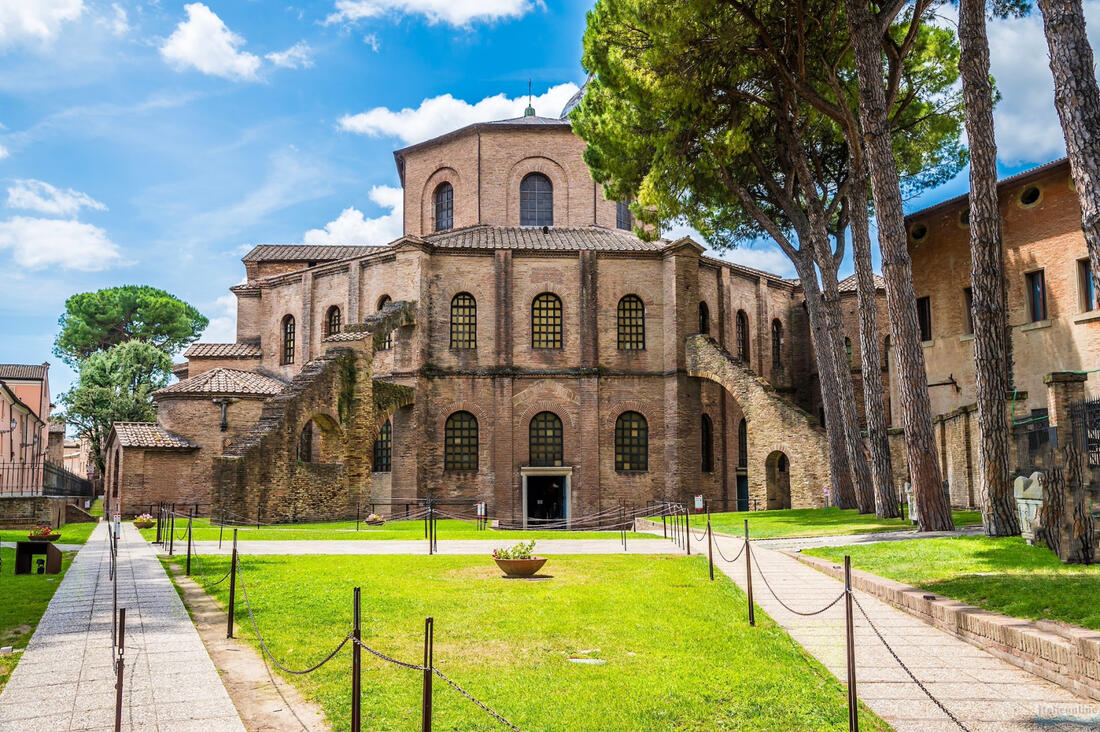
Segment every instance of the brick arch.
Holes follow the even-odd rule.
[[[421,231],[427,234],[434,233],[434,193],[439,184],[446,182],[452,184],[455,210],[453,215],[455,222],[455,226],[458,226],[458,203],[462,186],[462,178],[460,173],[455,169],[449,166],[442,166],[434,171],[427,179],[421,193]]]
[[[563,425],[573,430],[579,430],[575,417],[569,409],[576,409],[576,404],[571,408],[560,401],[545,399],[529,405],[520,415],[518,424],[526,430],[531,420],[536,414],[546,411],[554,413],[563,420]]]
[[[577,465],[579,452],[578,436],[579,428],[571,410],[576,408],[559,401],[543,400],[529,405],[515,422],[513,430],[513,443],[515,447],[515,458],[523,464],[530,464],[530,453],[529,433],[531,420],[539,413],[549,412],[557,416],[563,422],[563,433],[562,448],[564,465]]]
[[[569,220],[569,194],[568,175],[561,165],[547,157],[535,155],[520,160],[513,165],[506,178],[506,225],[518,226],[520,221],[519,203],[520,183],[526,175],[536,172],[546,175],[553,185],[554,209],[554,226],[564,226]]]
[[[337,417],[325,410],[320,410],[310,413],[302,413],[302,417],[297,426],[298,435],[312,422],[320,431],[320,435],[316,436],[319,447],[319,453],[311,462],[335,463],[342,462],[347,448],[345,437],[345,432],[342,428]]]
[[[650,406],[640,401],[628,400],[621,400],[610,405],[609,411],[604,415],[602,420],[604,429],[614,429],[616,421],[621,414],[628,411],[632,411],[640,413],[645,418],[650,430],[651,438],[654,430],[653,427],[655,423]]]

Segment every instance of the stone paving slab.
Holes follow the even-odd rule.
[[[109,575],[110,551],[107,539],[108,523],[100,523],[72,563],[0,697],[0,732],[31,730],[114,730],[115,676],[112,660],[113,587]],[[130,524],[123,524],[118,557],[118,606],[127,608],[122,729],[173,732],[192,729],[207,732],[243,732],[243,725],[175,589],[150,546]]]
[[[858,602],[895,652],[935,697],[971,732],[995,732],[1001,730],[1060,730],[1064,732],[1100,729],[1100,705],[1031,674],[857,590]],[[754,602],[844,683],[846,679],[845,612],[843,600],[821,614],[805,618],[783,607],[765,585],[762,569],[773,591],[790,607],[804,613],[822,608],[842,593],[844,584],[779,552],[768,550],[754,542],[751,551],[759,567],[753,566]],[[856,607],[855,611],[856,689],[860,699],[899,732],[929,732],[960,729],[904,672]],[[727,562],[715,551],[715,564],[743,589],[746,585],[745,560],[743,553],[736,563]],[[716,535],[715,541],[724,555],[733,559],[743,545],[741,540]],[[1045,721],[1062,715],[1080,719],[1083,723]],[[705,543],[692,543],[695,549],[705,549]]]

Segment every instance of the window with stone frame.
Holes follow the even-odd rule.
[[[381,473],[391,473],[392,444],[392,429],[390,420],[387,420],[382,426],[374,443],[373,450],[373,455],[372,472]]]
[[[295,359],[295,321],[293,315],[286,315],[282,322],[282,349],[280,362],[284,365],[293,364]]]
[[[1081,308],[1085,312],[1096,310],[1099,307],[1097,294],[1095,286],[1095,282],[1092,276],[1090,260],[1087,258],[1079,259],[1077,263]]]
[[[379,346],[379,350],[387,350],[391,349],[393,345],[392,336],[392,331],[387,331]],[[377,311],[381,312],[385,306],[392,301],[389,295],[384,295],[378,300]]]
[[[341,312],[338,306],[332,306],[327,310],[323,332],[325,337],[339,334],[341,329]]]
[[[537,414],[531,419],[529,426],[529,465],[537,467],[557,467],[563,465],[563,425],[561,419],[552,412],[545,411]]]
[[[643,301],[637,295],[629,294],[620,299],[617,309],[617,336],[618,350],[645,350],[645,309]]]
[[[711,419],[707,414],[701,414],[701,471],[704,473],[710,473],[714,471],[714,456],[713,427]]]
[[[433,196],[434,210],[434,231],[442,231],[453,228],[454,191],[450,182],[442,182],[436,188]]]
[[[520,226],[553,226],[553,186],[549,178],[541,173],[534,172],[525,176],[520,185]]]
[[[778,370],[782,368],[782,350],[783,328],[781,321],[775,318],[772,323],[771,333],[772,341],[772,361],[773,369]]]
[[[748,447],[747,430],[747,423],[745,419],[741,419],[738,428],[738,468],[747,468]]]
[[[738,310],[736,317],[736,337],[738,353],[737,354],[739,360],[743,362],[748,362],[750,357],[749,343],[750,339],[748,315],[742,310]]]
[[[459,411],[450,415],[445,422],[444,435],[444,469],[448,471],[476,471],[478,467],[479,441],[477,418],[468,411]]]
[[[476,349],[477,311],[476,301],[470,293],[463,292],[457,294],[452,298],[450,306],[450,349]]]
[[[917,297],[917,303],[918,323],[921,341],[925,342],[933,340],[932,319],[930,300],[929,296]]]
[[[615,426],[615,470],[620,471],[648,471],[648,425],[644,416],[637,412],[629,411],[623,413],[617,418]]]
[[[1026,273],[1027,294],[1028,302],[1028,314],[1031,322],[1039,322],[1047,319],[1047,309],[1044,270],[1040,269],[1033,272]]]
[[[616,204],[616,225],[618,229],[629,231],[633,230],[633,216],[629,202],[619,200]]]
[[[543,293],[535,297],[532,303],[532,348],[541,349],[556,349],[562,347],[562,303],[559,297],[552,293]]]

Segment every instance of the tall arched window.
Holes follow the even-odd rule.
[[[648,471],[648,426],[645,417],[637,412],[629,411],[621,414],[617,419],[615,426],[615,470],[620,471]]]
[[[326,337],[339,334],[341,329],[341,313],[338,306],[333,306],[328,309],[326,314],[324,326],[324,336]]]
[[[744,310],[738,310],[736,317],[736,334],[738,353],[738,359],[744,362],[748,362],[750,357],[749,344],[750,338],[748,317]]]
[[[738,428],[738,468],[747,468],[747,454],[748,450],[747,429],[747,423],[745,419],[741,419]]]
[[[455,349],[476,349],[476,338],[477,317],[476,302],[471,294],[463,292],[455,295],[452,299],[450,309],[450,348]]]
[[[553,226],[553,187],[549,178],[542,173],[530,173],[522,179],[520,186],[520,226]]]
[[[465,411],[458,411],[448,417],[445,424],[444,469],[454,471],[474,471],[478,469],[478,422],[474,415]]]
[[[699,319],[698,332],[701,334],[709,334],[710,322],[709,307],[705,301],[700,301],[698,310],[699,314]]]
[[[286,315],[282,322],[282,345],[281,364],[286,365],[293,364],[295,357],[295,321],[293,315]]]
[[[535,297],[532,303],[532,348],[542,349],[547,348],[562,348],[562,302],[554,293],[543,293]]]
[[[436,187],[433,198],[434,206],[434,231],[443,231],[453,227],[453,188],[450,182],[442,182]]]
[[[713,472],[714,468],[714,459],[713,428],[711,418],[704,413],[701,417],[701,468],[702,472],[707,473]]]
[[[849,337],[845,337],[844,341],[846,356],[849,368],[853,367],[853,352],[851,339]]]
[[[630,231],[633,227],[633,215],[628,201],[620,201],[616,203],[616,225],[618,229]]]
[[[373,452],[373,461],[372,472],[383,473],[391,472],[392,450],[392,430],[391,423],[388,419],[380,429],[379,433],[374,443]]]
[[[774,319],[772,323],[771,333],[772,341],[772,361],[774,370],[782,368],[782,335],[783,327],[780,319]]]
[[[305,463],[309,463],[313,462],[313,438],[314,436],[312,419],[304,425],[299,435],[297,450],[297,461]]]
[[[392,331],[387,331],[379,347],[379,350],[386,350],[391,349],[393,344],[392,339]],[[384,295],[378,300],[377,311],[382,311],[385,306],[391,302],[391,298],[388,295]]]
[[[552,412],[540,412],[533,417],[529,426],[529,465],[534,466],[561,466],[563,462],[563,427],[561,419]]]
[[[620,299],[617,309],[617,341],[619,350],[645,350],[645,310],[643,301],[637,295],[629,294]]]

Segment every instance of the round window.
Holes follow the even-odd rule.
[[[1020,195],[1020,203],[1024,206],[1030,206],[1034,205],[1039,201],[1041,194],[1039,187],[1031,184],[1023,189]]]
[[[959,225],[965,228],[969,228],[970,218],[970,209],[966,208],[959,214],[958,221]]]
[[[910,232],[911,239],[916,242],[922,241],[928,235],[928,228],[926,224],[922,223],[916,223],[911,227]]]

